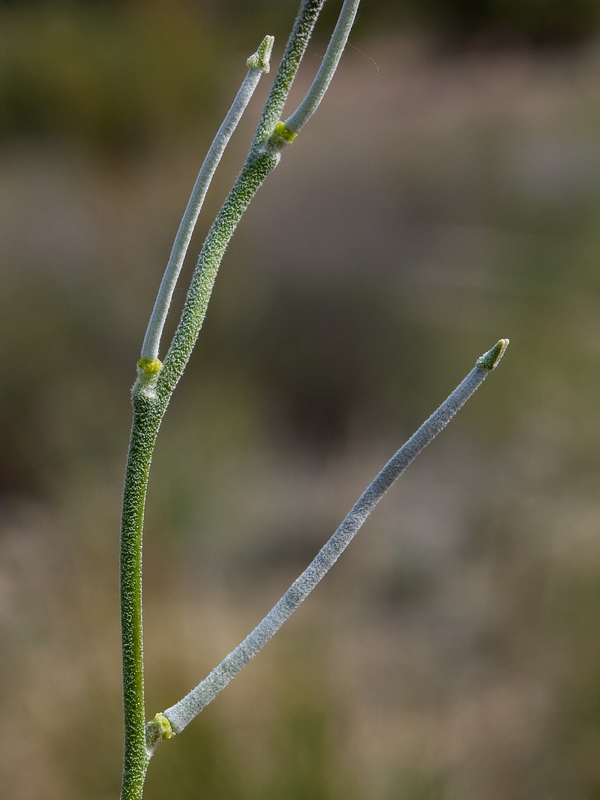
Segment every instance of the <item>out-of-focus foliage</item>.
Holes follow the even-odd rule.
[[[212,107],[235,75],[228,56],[243,46],[250,54],[257,30],[284,31],[295,10],[296,1],[239,3],[235,0],[197,3],[187,0],[135,2],[32,1],[0,4],[0,137],[55,137],[82,142],[104,153],[138,152],[151,142],[169,136],[182,126],[206,124],[206,109]],[[439,41],[449,43],[569,44],[587,39],[597,28],[600,16],[598,0],[484,0],[475,3],[470,0],[409,0],[405,3],[372,0],[359,16],[356,35],[380,33],[401,25],[436,31]],[[319,33],[332,27],[339,4],[331,3],[326,7]]]
[[[212,105],[223,89],[222,80],[229,77],[222,65],[219,43],[224,31],[210,15],[202,14],[194,3],[144,4],[25,3],[16,8],[0,8],[0,125],[4,137],[63,138],[84,142],[108,151],[126,149],[135,153],[157,138],[205,117],[205,108]]]
[[[566,49],[527,48],[495,49],[439,48],[440,38],[391,28],[410,8],[373,2],[364,5],[359,28],[328,97],[256,199],[228,251],[198,347],[166,417],[152,470],[145,551],[149,715],[169,705],[213,667],[250,629],[323,542],[373,473],[500,335],[513,341],[501,368],[445,433],[406,474],[331,575],[284,631],[183,735],[162,745],[150,769],[148,800],[162,796],[171,781],[182,797],[316,800],[588,800],[599,791],[600,560],[598,481],[600,476],[600,117],[598,50],[592,37]],[[205,149],[244,72],[244,59],[266,31],[284,38],[297,3],[256,3],[6,3],[1,6],[0,303],[2,458],[0,465],[0,705],[7,735],[0,750],[1,790],[12,800],[108,800],[118,793],[121,742],[117,568],[120,485],[130,412],[128,395],[144,327],[179,217]],[[202,228],[244,156],[241,130],[216,180]],[[300,83],[306,83],[322,49],[316,40]]]
[[[600,5],[597,0],[515,0],[425,0],[410,0],[406,3],[385,3],[386,8],[395,8],[398,16],[400,8],[406,8],[413,19],[436,30],[449,40],[453,40],[457,43],[501,44],[572,45],[588,38],[597,27],[600,19]]]

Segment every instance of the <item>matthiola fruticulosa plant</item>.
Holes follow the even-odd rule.
[[[161,421],[198,338],[221,260],[241,217],[265,178],[278,164],[284,152],[316,110],[336,70],[356,14],[360,0],[345,0],[316,78],[300,104],[287,118],[283,117],[284,104],[325,0],[303,0],[244,164],[211,227],[201,249],[176,331],[161,361],[161,339],[172,296],[208,186],[228,142],[262,75],[268,72],[274,37],[266,36],[247,61],[248,72],[204,160],[179,228],[144,338],[132,393],[133,419],[124,486],[121,537],[121,603],[125,737],[122,800],[142,799],[147,766],[159,742],[180,733],[263,647],[324,576],[360,528],[381,497],[420,451],[440,432],[499,362],[509,341],[504,338],[477,360],[470,373],[374,478],[317,556],[252,632],[210,674],[178,702],[147,722],[144,701],[144,679],[142,614],[142,536],[145,499],[151,459]]]

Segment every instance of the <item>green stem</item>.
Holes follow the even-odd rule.
[[[143,392],[136,392],[133,399],[134,407],[133,421],[125,476],[121,532],[121,610],[125,746],[122,791],[121,800],[141,800],[149,756],[145,741],[145,720],[143,652],[142,597],[142,537],[144,510],[147,485],[153,449],[164,410],[158,403]]]
[[[317,74],[308,92],[298,107],[285,122],[286,127],[296,135],[316,110],[329,86],[331,80],[337,69],[341,57],[343,53],[359,7],[360,0],[345,0],[336,26]]]
[[[267,141],[272,134],[277,123],[280,119],[284,105],[311,36],[317,19],[324,4],[325,0],[303,0],[289,38],[280,64],[258,125],[253,142],[253,148]]]
[[[227,145],[258,84],[261,75],[269,71],[269,60],[273,44],[273,36],[266,36],[256,52],[246,60],[249,70],[203,162],[179,227],[148,325],[141,352],[141,357],[151,361],[158,358],[161,337],[172,298],[200,211],[215,172]]]
[[[227,246],[243,213],[264,179],[279,161],[279,152],[268,146],[263,152],[249,158],[210,230],[201,252],[178,327],[163,366],[157,361],[142,358],[138,364],[138,378],[133,391],[134,415],[125,478],[121,538],[121,607],[125,736],[125,746],[122,800],[141,800],[146,772],[150,756],[146,746],[143,664],[142,587],[142,540],[145,499],[152,454],[161,421],[171,396],[190,356],[202,325],[218,269]]]
[[[194,273],[180,322],[163,365],[156,359],[139,359],[138,376],[133,392],[134,416],[125,479],[121,541],[121,591],[125,740],[125,749],[122,800],[141,800],[146,772],[150,755],[146,747],[143,671],[142,588],[142,545],[143,517],[147,484],[152,454],[161,421],[171,396],[190,356],[202,325],[218,269],[227,246],[243,213],[264,179],[279,161],[280,153],[268,144],[259,153],[251,154],[209,232]]]
[[[145,497],[153,449],[161,422],[171,396],[189,359],[202,325],[216,276],[226,248],[245,210],[266,177],[278,163],[286,139],[274,133],[286,99],[324,0],[303,0],[272,89],[260,120],[246,163],[208,233],[193,276],[181,317],[163,365],[157,357],[164,316],[169,305],[178,265],[170,273],[156,319],[152,324],[138,366],[138,377],[133,390],[134,413],[124,488],[121,543],[121,588],[125,745],[122,800],[141,800],[146,772],[152,749],[146,742],[144,692],[142,608],[142,540]],[[153,738],[167,738],[173,733],[166,719],[158,715]],[[264,68],[267,56],[263,53],[261,57],[249,64],[251,69]],[[187,220],[184,224],[182,253],[187,243]],[[194,206],[189,215],[192,223],[197,210]],[[270,46],[267,38],[263,47]]]

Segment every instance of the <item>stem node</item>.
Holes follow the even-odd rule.
[[[293,142],[296,138],[298,134],[290,129],[283,121],[279,121],[275,126],[274,131],[272,138],[278,138],[283,139],[285,143],[289,143]]]
[[[159,742],[164,740],[173,738],[176,734],[167,718],[163,713],[159,712],[155,716],[151,721],[147,723],[145,730],[146,736],[146,746],[149,756],[153,754]]]

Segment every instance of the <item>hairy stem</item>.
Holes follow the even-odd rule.
[[[280,154],[274,150],[268,150],[248,159],[233,188],[211,227],[201,251],[188,293],[180,321],[165,359],[163,368],[158,375],[157,390],[162,396],[171,394],[181,376],[190,357],[204,320],[219,267],[228,244],[244,212],[265,178],[275,167],[279,160]]]
[[[125,476],[121,532],[121,612],[125,746],[122,794],[123,800],[141,800],[149,756],[145,741],[145,723],[142,608],[142,536],[145,499],[152,454],[161,418],[155,402],[142,393],[138,393],[134,398],[134,414]]]
[[[258,125],[252,145],[253,149],[265,143],[271,136],[277,123],[280,119],[284,105],[313,31],[315,24],[324,4],[325,0],[304,0],[302,2],[280,64]]]
[[[508,345],[508,339],[502,339],[493,348],[478,359],[475,366],[458,386],[397,452],[383,468],[361,495],[335,532],[311,563],[258,625],[205,679],[180,701],[156,717],[168,722],[169,735],[182,731],[268,642],[328,572],[356,534],[385,493],[423,449],[443,430],[457,412],[468,400],[500,361]],[[149,722],[148,739],[153,744],[165,737],[158,735],[157,721]]]
[[[141,358],[150,361],[157,359],[159,355],[160,340],[175,288],[203,202],[217,167],[228,143],[240,120],[257,86],[262,74],[269,71],[269,61],[274,39],[271,35],[263,39],[256,53],[248,58],[247,63],[249,70],[232,104],[212,143],[201,167],[179,227],[148,325],[141,352]]]
[[[145,725],[142,608],[142,539],[145,498],[152,454],[161,421],[175,387],[182,375],[202,326],[216,276],[226,248],[245,210],[266,177],[278,163],[286,138],[277,134],[276,128],[281,112],[324,0],[303,0],[283,57],[244,166],[208,233],[193,275],[182,314],[163,365],[158,357],[161,335],[173,292],[206,189],[228,138],[251,93],[259,72],[265,71],[272,40],[267,36],[258,51],[248,62],[251,73],[240,90],[228,119],[221,128],[202,169],[180,227],[147,331],[138,365],[138,377],[133,389],[134,415],[126,471],[123,504],[121,544],[121,604],[125,725],[125,749],[122,800],[141,800],[147,766],[157,739],[169,738],[174,732],[167,717],[159,714],[151,724],[147,742]]]
[[[361,0],[345,0],[337,23],[318,72],[307,94],[296,110],[285,120],[285,126],[296,135],[308,120],[314,114],[324,95],[336,70],[345,47]]]

